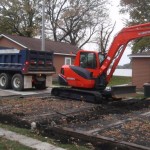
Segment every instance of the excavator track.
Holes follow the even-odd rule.
[[[94,103],[102,103],[103,99],[102,94],[96,91],[87,90],[75,89],[71,88],[59,87],[55,87],[57,88],[53,88],[51,92],[51,95],[60,97],[64,98],[68,98],[70,99],[84,101]]]

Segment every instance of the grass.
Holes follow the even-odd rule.
[[[3,138],[0,138],[0,150],[33,150],[33,149],[20,144],[19,143],[15,141],[11,141]]]
[[[0,128],[4,128],[11,131],[27,136],[32,138],[40,140],[40,141],[49,143],[56,146],[64,148],[68,150],[89,150],[91,149],[83,145],[78,145],[74,142],[75,143],[62,143],[58,140],[47,137],[45,137],[37,133],[34,133],[30,131],[32,130],[21,128],[19,128],[12,125],[9,125],[0,123]],[[2,147],[8,147],[8,149],[8,150],[12,149],[10,150],[19,150],[21,149],[26,150],[30,150],[30,149],[24,146],[22,147],[24,148],[18,148],[18,144],[17,142],[13,142],[6,140],[3,139],[3,140],[2,144],[0,141],[0,150],[2,149],[6,149],[7,150],[7,149]],[[14,147],[10,147],[9,149],[9,146],[13,146]],[[20,146],[22,146],[21,144]],[[13,149],[14,148],[16,149]]]
[[[131,84],[131,79],[133,78],[129,77],[115,76],[113,76],[109,84],[107,85],[110,86],[118,85],[127,84]]]
[[[110,84],[109,82],[108,86],[118,85],[125,84],[131,84],[131,79],[133,78],[129,77],[117,76],[113,76],[111,79]],[[58,86],[59,86],[59,85],[58,81],[53,81],[53,85]]]
[[[133,77],[129,77],[117,76],[113,76],[109,84],[108,85],[108,86],[121,85],[126,84],[130,84],[131,86],[132,78]],[[143,94],[134,93],[136,94],[131,95],[133,94],[130,95],[129,93],[129,97],[133,97],[139,99],[143,99],[144,98],[144,94],[142,93]]]

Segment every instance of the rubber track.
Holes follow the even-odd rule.
[[[103,99],[101,94],[99,92],[86,90],[87,91],[78,89],[67,88],[61,87],[55,87],[57,88],[53,88],[51,92],[52,95],[60,97],[67,98],[75,100],[79,100],[93,103],[101,103]]]

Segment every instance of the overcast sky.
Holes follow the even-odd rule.
[[[127,15],[125,16],[126,15],[121,15],[119,12],[119,8],[120,10],[119,6],[120,0],[112,0],[112,3],[113,7],[111,7],[110,11],[110,13],[111,11],[110,16],[113,21],[116,21],[116,25],[114,33],[115,34],[120,31],[124,26],[125,28],[124,21],[125,17],[127,20],[128,16]],[[119,65],[122,65],[130,62],[130,60],[128,56],[130,53],[131,55],[131,51],[130,47],[127,47],[119,63]]]
[[[119,4],[120,0],[112,0],[111,4],[112,6],[110,8],[110,18],[112,19],[112,23],[114,23],[116,20],[116,24],[115,29],[112,35],[112,40],[114,35],[115,36],[125,25],[124,26],[124,21],[122,21],[126,18],[128,18],[128,16],[122,15],[119,13]],[[131,52],[130,48],[126,48],[126,49],[119,63],[119,65],[121,65],[129,63],[130,61],[129,57],[127,55],[131,54]],[[86,44],[83,48],[83,49],[88,50],[95,50],[96,48],[96,44],[95,46],[92,42],[92,44]]]

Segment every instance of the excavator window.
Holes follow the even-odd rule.
[[[105,55],[100,53],[99,54],[99,58],[100,66],[101,66],[105,58]]]
[[[89,52],[84,52],[80,54],[80,66],[84,68],[96,69],[95,68],[97,67],[96,62],[96,57],[95,53]]]

